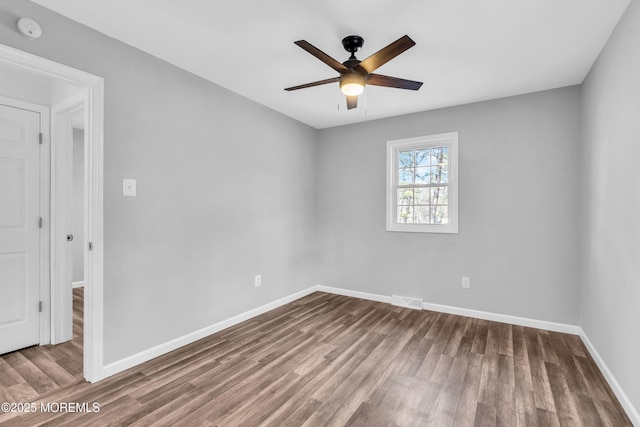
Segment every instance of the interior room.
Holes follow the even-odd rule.
[[[0,313],[0,425],[457,425],[640,426],[640,261],[640,168],[640,7],[636,0],[385,2],[244,2],[222,6],[200,1],[3,0],[0,4]]]

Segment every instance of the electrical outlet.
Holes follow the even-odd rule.
[[[470,288],[470,278],[468,277],[462,277],[462,288]]]
[[[255,287],[260,287],[261,285],[261,275],[256,275],[255,278],[255,282],[254,280]]]

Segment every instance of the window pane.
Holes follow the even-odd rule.
[[[399,184],[412,184],[413,182],[413,169],[399,169],[398,185]]]
[[[398,166],[401,168],[404,167],[412,167],[414,164],[414,151],[401,151],[398,156],[399,164]]]
[[[448,167],[446,166],[434,166],[436,167],[431,167],[431,183],[448,183]]]
[[[448,187],[442,186],[436,187],[430,187],[431,197],[431,204],[436,205],[448,205]]]
[[[415,199],[414,204],[419,205],[429,205],[430,195],[430,189],[428,188],[415,188],[414,191],[414,195]]]
[[[429,166],[430,149],[425,149],[423,150],[417,150],[415,153],[415,158],[416,166]]]
[[[433,214],[432,219],[433,223],[438,224],[447,224],[448,222],[448,207],[446,206],[438,206],[436,207],[432,207],[431,209]]]
[[[431,151],[431,164],[435,166],[436,165],[441,165],[448,164],[448,147],[441,147],[439,148],[433,148]]]
[[[404,189],[398,189],[397,191],[398,201],[398,205],[405,206],[412,205],[413,203],[413,199],[414,195],[413,190],[412,188],[408,188]]]
[[[386,201],[386,231],[424,232],[429,233],[458,233],[458,170],[459,166],[458,149],[458,132],[387,141],[386,148],[386,168],[387,172]]]
[[[413,207],[411,206],[401,206],[403,207],[398,207],[398,211],[397,222],[400,223],[413,223]]]
[[[430,180],[430,168],[426,167],[419,167],[415,169],[415,183],[418,184],[428,184]]]
[[[417,206],[414,208],[415,212],[415,222],[418,223],[427,224],[425,223],[430,223],[430,213],[432,208],[431,208],[427,206]]]

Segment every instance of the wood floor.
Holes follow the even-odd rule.
[[[632,426],[578,336],[569,335],[428,311],[416,311],[364,300],[318,292],[95,384],[75,382],[47,391],[34,400],[34,404],[57,402],[99,403],[99,413],[37,413],[0,415],[0,426],[62,425],[67,426],[101,425],[230,426],[315,426],[322,425],[343,426]],[[10,362],[30,357],[9,355]],[[24,379],[35,390],[32,376]]]
[[[35,346],[0,356],[0,402],[25,402],[33,399],[47,392],[72,383],[76,383],[83,379],[83,306],[84,288],[75,288],[73,292],[73,340],[59,345]]]

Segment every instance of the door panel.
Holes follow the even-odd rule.
[[[3,206],[0,210],[0,228],[5,229],[21,229],[25,227],[26,203],[25,190],[26,172],[25,161],[20,159],[0,158],[0,200]]]
[[[0,104],[0,354],[15,350],[39,343],[39,255],[40,237],[39,226],[40,208],[39,204],[40,190],[40,147],[39,143],[40,117],[38,113]]]

